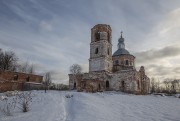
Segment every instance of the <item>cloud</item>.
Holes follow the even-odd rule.
[[[58,70],[55,71],[54,69],[52,72],[51,70],[52,81],[55,83],[61,83],[68,84],[68,78],[67,74],[62,71]]]
[[[40,21],[40,26],[43,30],[52,31],[53,28],[51,24],[47,23],[46,21],[42,21],[41,23]]]
[[[153,77],[160,79],[160,81],[162,81],[167,78],[174,78],[179,79],[180,77],[179,73],[180,71],[180,67],[170,67],[165,65],[155,64],[150,64],[146,66],[146,73],[150,75],[151,79]]]
[[[170,12],[167,16],[165,21],[159,25],[160,30],[161,28],[160,34],[167,34],[169,32],[177,30],[180,30],[180,8],[178,8]]]
[[[32,0],[28,1],[20,0],[1,0],[0,3],[0,48],[12,50],[17,53],[18,57],[24,61],[28,60],[37,65],[38,72],[54,71],[53,78],[56,82],[68,82],[69,67],[75,63],[80,64],[85,72],[88,72],[89,46],[91,34],[90,30],[95,24],[102,23],[108,24],[112,27],[113,53],[116,49],[117,41],[121,30],[124,31],[123,36],[125,39],[126,46],[128,50],[134,52],[136,56],[137,66],[144,65],[147,67],[153,63],[164,64],[168,67],[175,68],[177,67],[177,71],[174,71],[175,75],[178,70],[179,65],[176,63],[179,59],[179,46],[171,45],[179,43],[180,34],[179,33],[179,5],[180,1],[171,2],[167,1],[148,1],[138,0],[135,2],[128,0],[114,0],[113,2],[108,0],[99,0],[85,1],[81,0],[73,1],[64,0],[60,1],[55,0],[51,1],[45,0]],[[150,70],[157,71],[150,67]],[[154,69],[158,66],[155,64]]]
[[[163,48],[159,49],[153,49],[145,51],[144,51],[137,53],[134,54],[136,57],[137,62],[140,63],[145,63],[159,60],[173,57],[178,56],[180,55],[180,45],[174,45],[170,46],[167,46]]]
[[[180,60],[180,45],[170,45],[172,46],[168,46],[158,49],[153,49],[145,51],[144,51],[137,53],[133,54],[136,56],[136,65],[138,69],[141,65],[146,66],[145,67],[147,74],[151,77],[160,78],[158,79],[162,80],[166,78],[180,78],[179,74],[180,68],[180,63],[177,62]]]

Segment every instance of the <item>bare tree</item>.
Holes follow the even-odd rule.
[[[3,70],[3,59],[4,55],[2,49],[0,47],[0,71]]]
[[[10,70],[11,71],[16,71],[28,73],[32,73],[33,74],[34,72],[34,68],[33,64],[29,64],[29,62],[27,61],[24,63],[18,64],[18,59],[16,55],[13,51],[3,51],[0,47],[0,71]]]
[[[73,64],[70,68],[70,73],[73,74],[80,74],[82,70],[81,66],[77,64]]]
[[[17,62],[18,58],[16,57],[15,53],[11,51],[7,51],[3,52],[4,51],[0,50],[0,57],[1,55],[0,60],[0,70],[5,71],[3,70],[8,70],[15,71],[17,67]]]
[[[34,74],[34,71],[35,69],[33,64],[32,63],[29,67],[29,73]]]
[[[29,73],[33,74],[34,72],[34,67],[32,63],[31,66],[27,60],[25,63],[23,63],[19,64],[18,68],[16,69],[20,72]]]
[[[45,91],[46,94],[46,90],[48,89],[52,82],[51,75],[50,71],[49,73],[48,71],[45,75],[44,79]]]
[[[72,64],[74,65],[70,66],[70,72],[73,76],[74,82],[77,81],[78,77],[79,78],[82,71],[82,70],[81,66],[77,64]]]
[[[155,79],[153,77],[150,82],[151,82],[151,93],[154,93],[155,91]]]
[[[24,63],[19,64],[18,69],[19,72],[25,72],[26,74],[28,66],[29,65],[27,61]]]

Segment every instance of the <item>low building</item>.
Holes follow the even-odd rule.
[[[17,90],[23,90],[24,88],[24,84],[27,83],[36,83],[37,86],[37,83],[41,84],[43,80],[43,76],[39,75],[24,73],[20,72],[6,71],[1,71],[0,74],[0,92],[10,91]]]

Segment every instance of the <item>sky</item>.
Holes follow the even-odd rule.
[[[9,50],[14,51],[22,62],[26,62],[27,61],[35,65],[37,73],[47,72],[48,71],[52,72],[52,78],[54,83],[64,83],[68,84],[68,78],[69,68],[71,65],[76,63],[82,66],[84,72],[88,72],[88,61],[89,57],[91,28],[97,24],[107,24],[111,26],[112,30],[113,51],[114,53],[117,49],[118,38],[120,37],[120,32],[123,31],[123,36],[125,40],[126,49],[136,57],[135,63],[137,71],[142,64],[145,67],[146,73],[151,79],[153,77],[162,80],[169,78],[173,78],[180,79],[180,8],[180,0],[100,0],[0,0],[0,47],[4,50]]]

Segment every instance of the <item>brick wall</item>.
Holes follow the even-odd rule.
[[[41,83],[43,79],[43,76],[31,74],[23,73],[19,72],[5,71],[4,72],[0,72],[0,77],[6,80],[11,81],[13,80],[19,82],[27,82],[25,81],[34,82]]]
[[[19,82],[14,82],[10,81],[12,82],[8,81],[6,82],[0,83],[0,92],[3,92],[17,90],[22,90],[23,88],[23,83]]]
[[[10,91],[17,90],[23,90],[23,86],[25,82],[29,82],[42,83],[43,79],[43,76],[31,74],[24,73],[18,72],[6,71],[2,71],[4,72],[0,72],[0,92]]]

